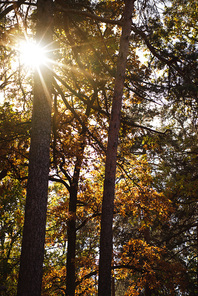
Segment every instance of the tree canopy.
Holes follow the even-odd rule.
[[[22,1],[2,1],[0,3],[0,192],[0,295],[25,295],[24,277],[28,268],[32,270],[32,277],[27,274],[27,281],[32,280],[31,294],[34,286],[36,295],[48,296],[69,295],[102,295],[106,296],[139,295],[151,296],[158,295],[198,295],[198,260],[197,253],[198,215],[197,211],[198,189],[198,112],[198,66],[197,62],[198,6],[196,0],[162,1],[149,0],[101,1],[40,0]],[[113,141],[110,135],[115,126],[119,135]],[[112,184],[112,189],[105,202],[105,190],[109,191]],[[112,219],[112,227],[103,217]],[[121,104],[115,113],[115,102]],[[113,166],[117,170],[112,178]],[[103,284],[108,279],[107,290]],[[38,62],[42,50],[43,57]],[[110,253],[105,252],[109,246]]]

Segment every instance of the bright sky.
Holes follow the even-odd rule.
[[[19,51],[20,64],[30,68],[37,68],[38,72],[39,70],[39,66],[43,64],[47,65],[49,62],[53,62],[47,58],[47,50],[38,45],[34,42],[28,40],[26,41],[21,41],[15,49]],[[4,91],[2,90],[0,90],[0,106],[3,105],[4,101]],[[14,67],[14,61],[13,63],[13,69]],[[16,64],[18,67],[18,62]]]
[[[0,92],[0,106],[3,105],[4,101],[4,94],[2,90]]]

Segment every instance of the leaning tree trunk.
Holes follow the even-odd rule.
[[[98,296],[111,296],[111,267],[113,243],[112,240],[113,236],[112,231],[113,216],[114,204],[115,186],[116,166],[117,152],[118,138],[120,126],[122,100],[126,67],[129,45],[129,39],[131,31],[131,21],[135,0],[125,0],[125,7],[123,17],[122,34],[120,42],[120,49],[117,67],[117,71],[115,83],[113,101],[108,136],[108,141],[106,157],[105,174],[103,197],[101,222],[100,245],[99,274],[99,279]]]
[[[22,247],[20,263],[20,267],[17,296],[41,296],[42,274],[42,270],[44,255],[44,249],[46,222],[47,201],[48,191],[49,157],[49,153],[51,126],[51,105],[52,81],[51,72],[44,64],[38,68],[40,69],[35,69],[34,82],[33,117],[32,118],[31,143],[30,147],[28,180],[25,213],[25,219],[23,233]],[[52,0],[38,0],[37,21],[37,31],[36,36],[37,42],[49,49],[52,42],[52,23]]]

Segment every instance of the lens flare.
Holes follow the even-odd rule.
[[[47,54],[46,50],[39,45],[35,43],[28,41],[24,41],[20,43],[19,48],[20,57],[22,64],[33,68],[37,67],[36,68],[44,64],[47,64],[48,60],[47,58]]]

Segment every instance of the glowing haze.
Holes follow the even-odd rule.
[[[43,64],[46,64],[48,60],[47,57],[47,53],[45,49],[43,48],[38,44],[28,41],[22,41],[19,46],[20,57],[22,64],[35,68],[35,67],[37,68]]]

